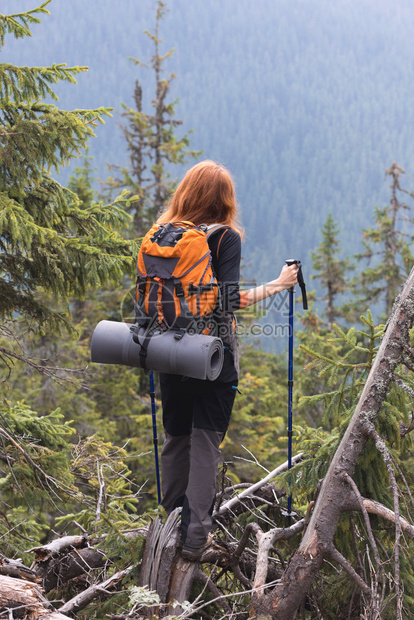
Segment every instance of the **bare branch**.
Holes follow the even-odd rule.
[[[258,524],[253,522],[248,524],[246,526],[241,539],[233,555],[235,559],[239,560],[247,544],[251,533],[258,534],[258,532],[263,532]]]
[[[402,470],[398,463],[392,454],[390,454],[390,456],[394,465],[394,466],[402,480],[405,487],[405,489],[410,499],[412,505],[414,506],[414,500],[409,486]],[[403,496],[404,498],[404,493]]]
[[[34,571],[29,568],[23,564],[19,560],[9,559],[4,556],[0,553],[0,574],[5,576],[14,577],[28,581],[35,582],[39,582]]]
[[[351,512],[350,519],[352,539],[352,542],[355,555],[358,565],[360,573],[363,577],[366,582],[366,573],[364,564],[361,555],[358,545],[356,534],[356,530],[354,516]]]
[[[410,346],[411,345],[407,342],[405,341],[401,343],[404,351],[409,357],[414,363],[414,348]]]
[[[411,372],[413,372],[414,370],[414,365],[412,364],[404,357],[402,360],[402,364]]]
[[[288,469],[288,461],[279,466],[268,474],[267,476],[243,491],[240,494],[224,503],[218,510],[213,513],[213,517],[215,516],[222,515],[230,509],[244,498],[249,497],[258,489],[263,486],[268,482],[279,474]],[[303,457],[303,453],[301,453],[292,457],[292,464],[295,464],[300,461]]]
[[[252,600],[251,613],[273,615],[284,620],[293,620],[308,591],[323,565],[324,551],[333,542],[339,520],[347,506],[351,493],[347,493],[346,485],[343,474],[352,476],[359,458],[364,449],[369,438],[369,433],[382,408],[395,372],[403,357],[403,342],[409,342],[410,331],[414,323],[414,270],[413,268],[394,306],[379,348],[365,383],[357,405],[338,447],[330,463],[326,474],[308,526],[300,544],[277,585],[272,592],[256,601]]]
[[[76,385],[83,389],[89,390],[90,388],[87,383],[70,378],[69,375],[83,374],[87,373],[87,369],[79,369],[63,368],[59,366],[45,365],[47,363],[51,361],[49,359],[41,360],[43,359],[36,360],[36,359],[26,355],[21,355],[9,349],[0,346],[0,357],[8,369],[8,375],[3,381],[7,381],[10,375],[11,369],[13,364],[13,360],[17,360],[26,364],[41,374],[53,379],[57,383],[64,386],[68,384]]]
[[[337,562],[348,574],[363,592],[366,595],[371,598],[373,593],[372,593],[371,589],[355,570],[345,557],[332,545],[331,549],[329,551],[329,557],[333,560]]]
[[[228,615],[231,611],[231,608],[226,599],[225,599],[220,591],[211,579],[206,575],[198,568],[195,572],[194,576],[196,580],[205,585],[210,591],[215,598],[217,602],[221,604]]]
[[[379,553],[372,530],[370,522],[368,513],[365,507],[363,499],[356,484],[352,478],[346,473],[344,473],[343,476],[353,490],[361,511],[364,517],[368,537],[377,565],[377,570],[379,570],[381,566],[381,561]]]
[[[91,571],[95,569],[104,569],[113,564],[102,551],[89,547],[79,550],[75,549],[62,557],[58,556],[47,563],[41,563],[37,570],[37,574],[43,577],[43,586],[46,592],[61,586],[71,580],[85,574],[90,575]]]
[[[99,460],[97,458],[97,476],[99,484],[99,495],[97,503],[96,514],[96,520],[95,531],[100,518],[102,500],[105,488],[105,481],[104,477],[102,473],[102,469],[99,464]]]
[[[402,592],[400,584],[400,550],[401,524],[399,508],[399,499],[398,486],[396,480],[392,461],[388,450],[385,443],[374,428],[372,428],[370,434],[373,439],[378,450],[379,451],[386,466],[392,487],[394,500],[395,524],[394,569],[395,590],[397,607],[397,620],[402,620]]]
[[[131,566],[114,574],[114,575],[105,581],[91,586],[86,590],[82,592],[64,604],[59,610],[60,613],[68,613],[73,614],[83,609],[95,598],[102,595],[108,596],[113,588],[116,588],[121,581],[135,568]]]
[[[266,582],[268,567],[268,556],[271,548],[276,541],[283,540],[287,540],[294,536],[303,530],[306,521],[303,519],[288,528],[275,528],[265,533],[260,530],[256,532],[256,537],[258,541],[258,549],[256,567],[256,573],[253,585],[257,596],[261,596],[265,593],[263,588]]]
[[[84,536],[68,536],[57,539],[46,545],[29,549],[27,553],[36,553],[35,561],[45,561],[50,558],[59,554],[63,551],[69,548],[80,548],[85,547],[88,541],[88,536],[82,535]]]
[[[396,522],[396,517],[395,513],[383,505],[378,502],[374,500],[363,498],[363,504],[367,512],[371,514],[374,514],[395,524]],[[402,530],[411,540],[414,540],[414,526],[407,521],[407,520],[400,516],[399,518]]]
[[[407,394],[413,398],[414,398],[414,390],[409,386],[400,378],[396,376],[394,376],[394,382],[406,392]]]

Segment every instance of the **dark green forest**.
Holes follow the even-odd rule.
[[[179,98],[176,117],[184,119],[183,131],[193,130],[192,147],[227,165],[235,176],[246,234],[246,275],[264,281],[285,258],[298,255],[309,269],[309,254],[319,241],[319,231],[330,210],[342,229],[340,237],[346,255],[359,250],[361,228],[370,225],[374,207],[386,205],[390,197],[384,171],[394,160],[406,169],[406,189],[414,187],[412,147],[413,67],[412,36],[414,17],[410,0],[385,1],[315,0],[256,0],[192,2],[172,0],[162,26],[163,51],[175,50],[164,72],[177,74],[170,95]],[[141,32],[154,24],[154,11],[149,0],[91,0],[87,2],[55,0],[49,7],[51,14],[23,45],[10,38],[1,52],[3,61],[34,65],[59,62],[90,67],[88,73],[78,76],[78,85],[61,85],[56,89],[64,108],[108,106],[119,112],[121,102],[131,105],[134,80],[138,75],[144,86],[150,86],[151,74],[133,65],[130,56],[146,62],[150,54],[149,40]],[[106,178],[105,162],[119,165],[127,161],[116,112],[89,144],[99,178]],[[14,11],[17,6],[15,0],[2,2],[3,12]],[[19,9],[31,7],[30,1],[19,2]]]
[[[246,0],[197,2],[149,0],[51,1],[36,9],[32,0],[4,0],[0,9],[0,443],[0,618],[159,620],[237,618],[241,620],[404,620],[413,617],[414,466],[413,453],[414,346],[413,163],[410,128],[413,12],[408,1]],[[157,505],[149,374],[127,366],[90,363],[91,335],[100,319],[131,320],[137,254],[141,238],[187,165],[207,156],[225,164],[234,173],[246,236],[243,271],[245,281],[274,279],[286,257],[302,258],[311,307],[304,312],[298,291],[295,324],[293,411],[293,467],[288,469],[288,390],[286,353],[288,292],[283,291],[253,310],[238,311],[241,361],[239,387],[229,429],[223,441],[214,515],[214,542],[195,563],[180,557],[179,524]],[[155,402],[160,423],[160,392],[156,385]]]

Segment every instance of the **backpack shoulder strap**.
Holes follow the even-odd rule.
[[[212,235],[213,235],[219,231],[222,230],[226,230],[231,227],[228,225],[223,224],[219,224],[215,223],[217,224],[211,224],[207,226],[207,230],[206,235],[208,240]]]
[[[217,247],[216,254],[217,259],[219,259],[219,252],[221,243],[224,236],[227,233],[228,229],[229,228],[225,228],[221,235],[219,240],[218,243]]]
[[[222,224],[212,224],[207,227],[207,239],[209,240],[211,236],[220,231],[222,231],[222,233],[218,242],[216,256],[218,260],[219,254],[219,250],[222,239],[229,228],[232,228],[228,225]]]

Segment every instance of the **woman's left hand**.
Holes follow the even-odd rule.
[[[297,282],[298,265],[294,264],[289,266],[288,265],[284,265],[277,280],[278,284],[279,285],[286,289],[293,287]]]

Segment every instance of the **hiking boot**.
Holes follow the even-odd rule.
[[[186,560],[195,562],[200,560],[203,554],[212,543],[213,541],[213,536],[211,531],[208,536],[207,541],[201,547],[197,548],[192,547],[184,544],[181,550],[181,556]]]

